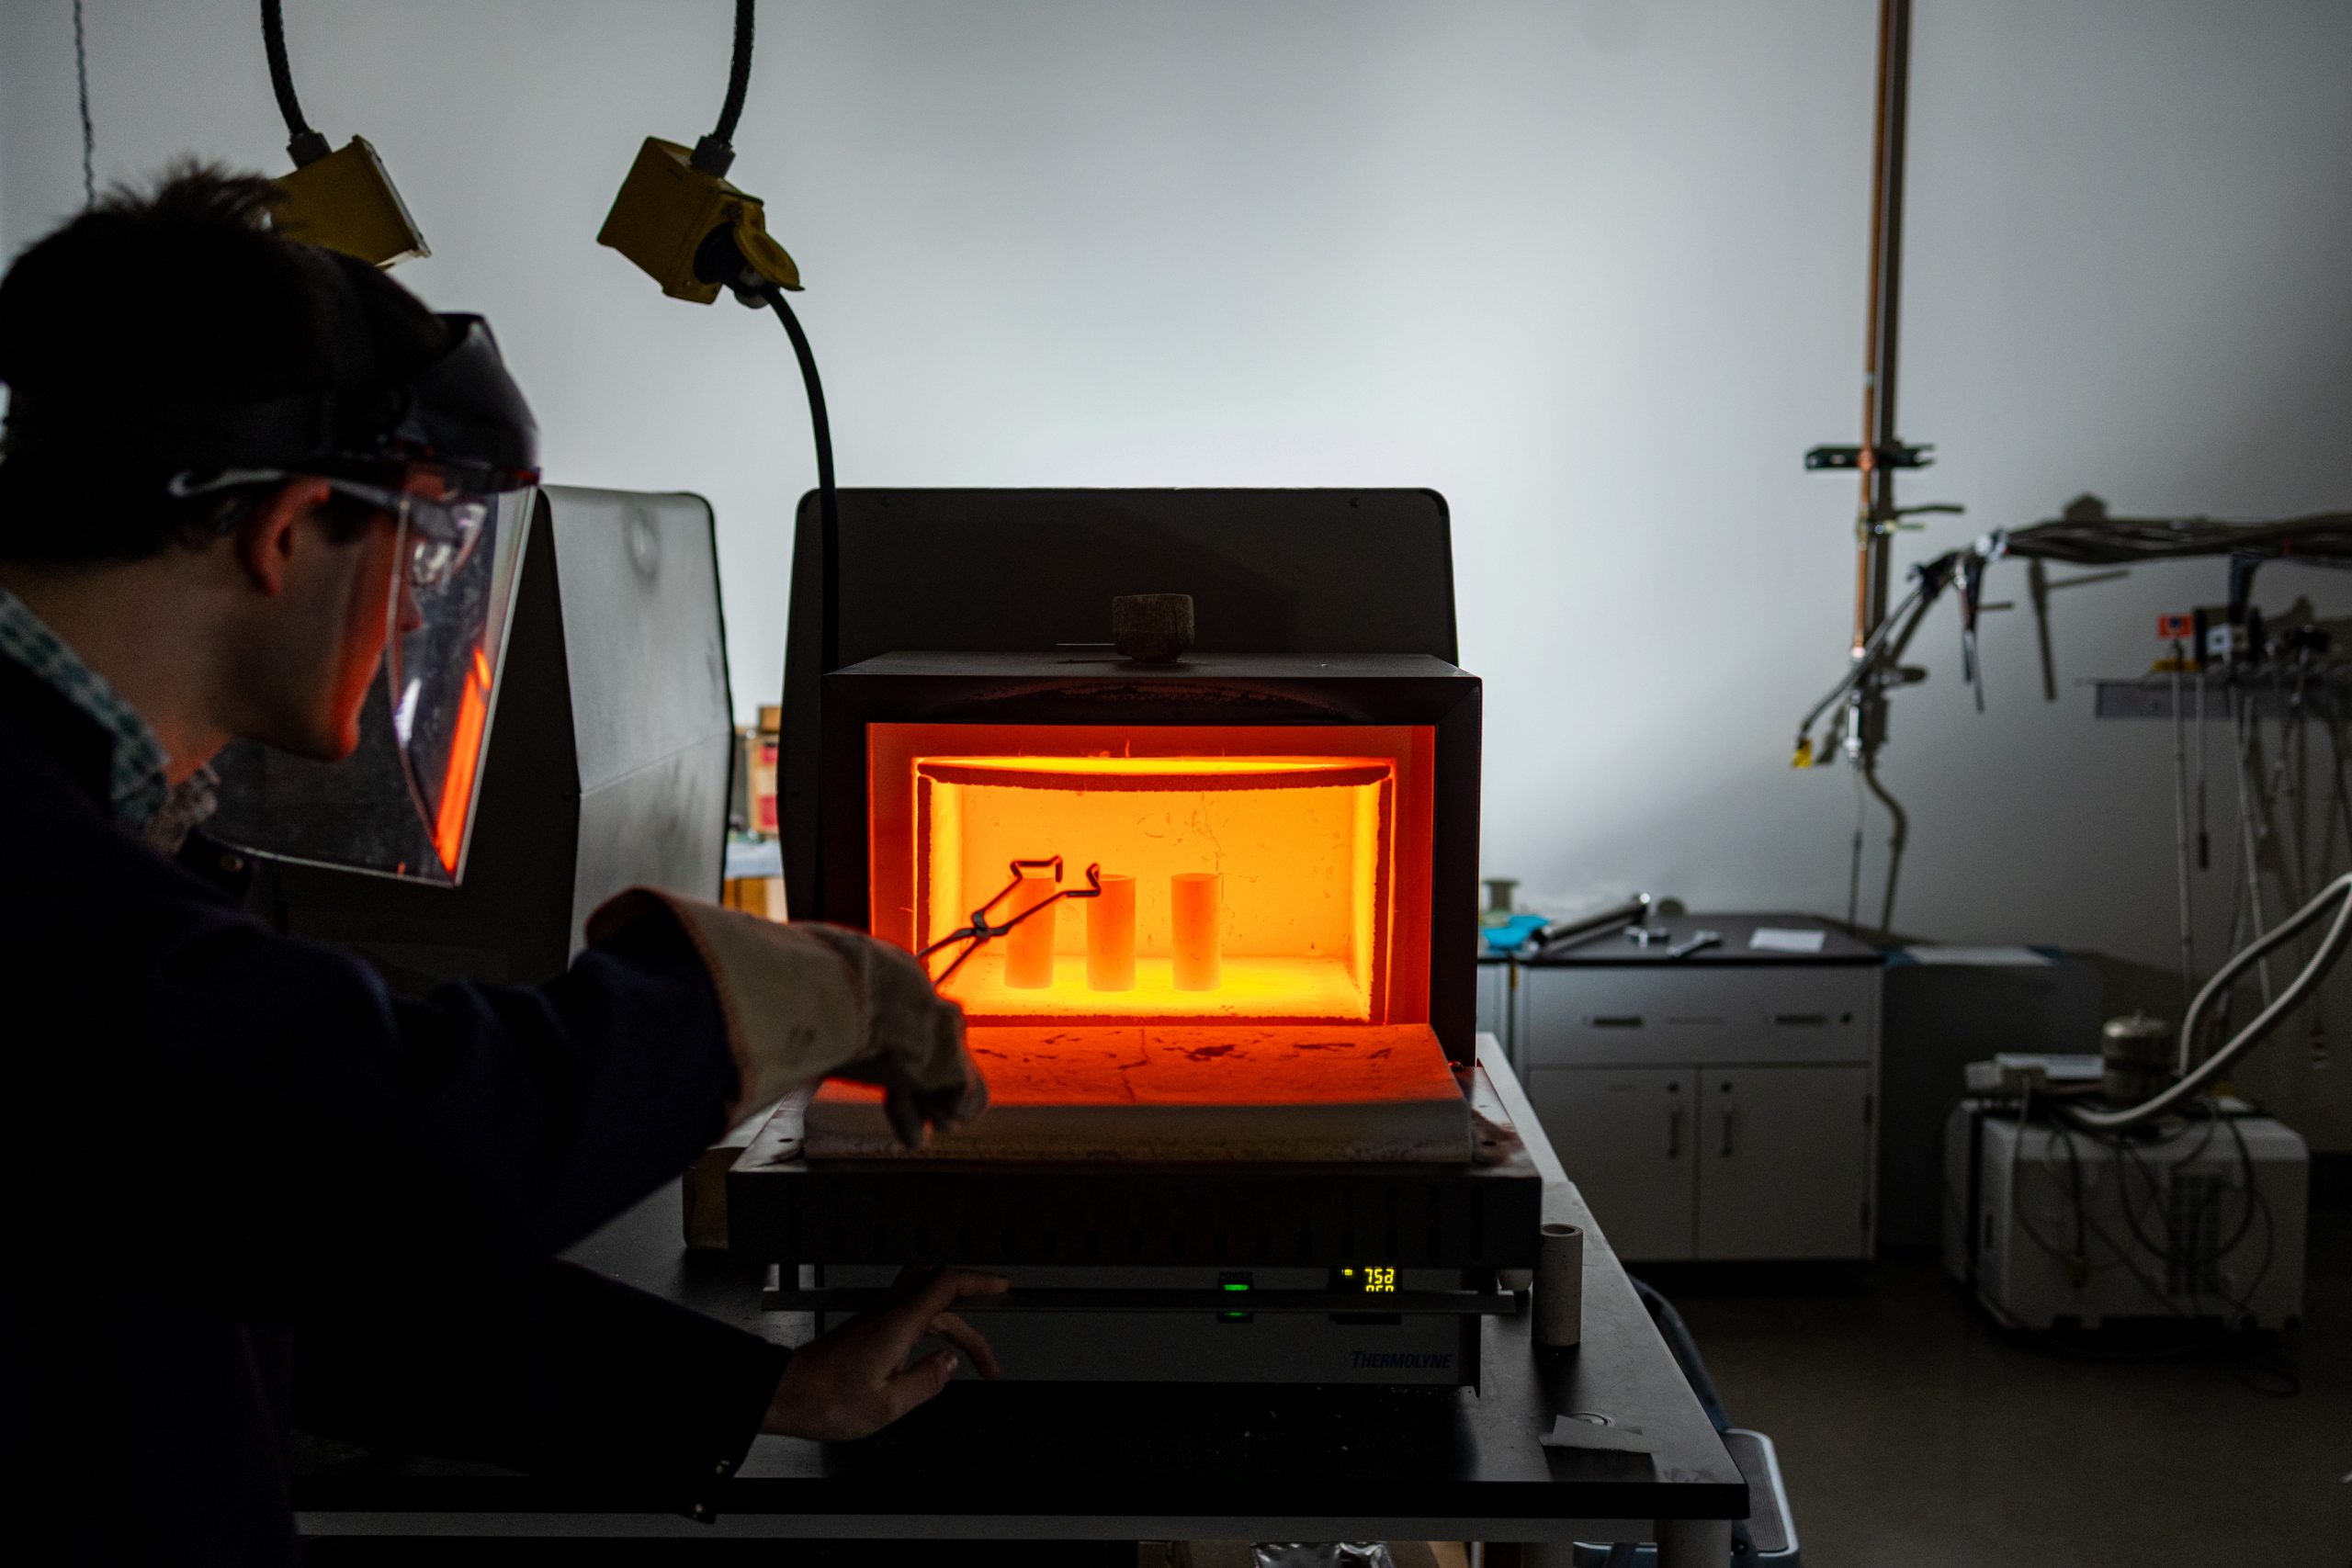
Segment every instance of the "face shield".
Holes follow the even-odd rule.
[[[448,886],[461,880],[495,714],[509,626],[537,492],[530,488],[478,495],[451,488],[447,476],[426,469],[396,489],[329,479],[334,491],[381,507],[392,519],[394,547],[386,597],[384,653],[361,708],[358,748],[340,762],[320,762],[244,741],[216,760],[219,807],[207,829],[215,837],[256,854]]]
[[[478,794],[534,491],[491,498],[465,497],[414,505],[402,517],[390,599],[383,678],[392,737],[417,818],[429,831],[433,852],[426,876],[459,880]]]
[[[311,477],[389,515],[395,531],[383,660],[361,709],[358,748],[345,760],[325,764],[243,741],[216,760],[219,807],[207,828],[215,838],[258,854],[454,886],[462,877],[496,708],[508,628],[537,498],[537,423],[481,318],[448,315],[449,348],[397,386],[271,410],[205,411],[210,441],[196,443],[193,452],[267,452],[278,459],[243,468],[231,462],[181,474],[171,488],[180,495]],[[311,458],[287,448],[322,425],[345,428]]]

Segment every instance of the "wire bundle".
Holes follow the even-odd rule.
[[[2007,533],[2005,554],[2086,566],[2124,565],[2160,560],[2224,556],[2258,559],[2294,558],[2320,566],[2352,568],[2352,513],[2324,513],[2274,522],[2235,523],[2200,517],[2166,519],[2059,519]]]
[[[2187,1149],[2153,1162],[2137,1136],[2070,1127],[2063,1112],[2053,1122],[2037,1168],[2064,1197],[2073,1233],[2069,1243],[2052,1238],[2034,1222],[2024,1193],[2022,1151],[2031,1099],[2019,1111],[2020,1124],[2010,1183],[2011,1214],[2030,1241],[2080,1280],[2098,1271],[2122,1269],[2165,1316],[2187,1328],[2220,1318],[2218,1330],[2153,1349],[2096,1349],[2043,1333],[2043,1342],[2066,1354],[2112,1360],[2163,1359],[2216,1349],[2236,1339],[2255,1325],[2254,1302],[2276,1258],[2278,1222],[2258,1183],[2252,1151],[2235,1118],[2201,1100],[2196,1108],[2204,1135]],[[2165,1175],[2197,1166],[2222,1129],[2236,1146],[2238,1179],[2181,1202],[2177,1182]],[[2088,1205],[2080,1138],[2107,1152],[2112,1162],[2117,1199],[2129,1239],[2113,1233]],[[2240,1377],[2258,1392],[2284,1397],[2300,1391],[2293,1370],[2276,1361],[2240,1371]],[[2258,1219],[2261,1226],[2261,1257],[2242,1289],[2233,1292],[2222,1282],[2222,1265],[2247,1243]],[[2166,1272],[2164,1280],[2152,1279],[2141,1258],[2151,1258]]]
[[[1976,679],[1973,631],[1985,569],[2005,557],[2090,567],[2213,557],[2250,562],[2289,558],[2325,568],[2352,569],[2352,513],[2336,512],[2278,520],[2238,523],[2206,518],[2138,519],[2104,517],[2054,519],[2015,530],[1995,530],[1971,544],[1914,565],[1909,574],[1914,585],[1854,655],[1848,671],[1800,720],[1795,750],[1801,765],[1814,755],[1811,732],[1822,715],[1842,701],[1903,682],[1895,664],[1933,604],[1956,583],[1962,591],[1964,651],[1972,682]]]

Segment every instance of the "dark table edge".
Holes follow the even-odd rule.
[[[650,1524],[684,1517],[682,1501],[659,1488],[615,1478],[535,1476],[484,1468],[466,1473],[299,1472],[292,1479],[292,1500],[304,1534],[347,1534],[366,1521],[365,1534],[453,1534],[497,1521],[485,1534],[530,1535],[537,1521],[636,1517]],[[1307,1519],[1364,1518],[1361,1509],[1331,1506],[1293,1480],[1243,1501],[1264,1506],[1169,1509],[1167,1496],[1105,1496],[1099,1488],[1078,1506],[1051,1515],[997,1511],[981,1496],[942,1495],[937,1474],[911,1489],[899,1478],[745,1475],[732,1477],[716,1499],[721,1517],[886,1525],[894,1520],[935,1527],[916,1533],[935,1536],[951,1521],[969,1524],[978,1533],[1018,1539],[990,1525],[1071,1519],[1150,1521],[1154,1526],[1201,1518],[1227,1526],[1251,1521],[1276,1533]],[[1391,1486],[1383,1500],[1383,1519],[1450,1520],[1478,1528],[1606,1520],[1743,1519],[1750,1514],[1747,1483],[1652,1474],[1618,1480],[1589,1478],[1434,1483],[1427,1492]],[[1545,1183],[1545,1216],[1572,1218],[1587,1230],[1589,1261],[1605,1256],[1625,1294],[1633,1293],[1621,1266],[1545,1141],[1528,1145]],[[1478,1060],[1515,1122],[1534,1114],[1498,1041],[1482,1034]],[[1718,1438],[1715,1456],[1733,1476],[1739,1470]],[[1065,1531],[1041,1530],[1038,1539],[1062,1539]],[[1474,1539],[1513,1540],[1491,1530]]]

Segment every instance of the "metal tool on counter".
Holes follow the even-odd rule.
[[[1563,949],[1621,930],[1645,931],[1654,902],[1648,894],[1635,893],[1623,904],[1581,916],[1552,922],[1531,937],[1528,947],[1538,956],[1547,956]]]
[[[1687,939],[1668,948],[1665,955],[1668,960],[1679,960],[1686,958],[1704,949],[1722,944],[1718,932],[1702,930],[1694,932]]]

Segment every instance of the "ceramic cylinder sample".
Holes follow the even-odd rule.
[[[1220,874],[1214,873],[1175,874],[1171,878],[1171,950],[1174,987],[1180,990],[1202,991],[1217,989],[1221,983],[1221,933],[1219,928]]]
[[[1087,974],[1089,988],[1098,991],[1125,991],[1134,988],[1136,975],[1136,884],[1131,874],[1102,874],[1100,896],[1087,901]]]
[[[1552,1347],[1574,1346],[1580,1338],[1583,1236],[1579,1226],[1548,1222],[1541,1226],[1539,1258],[1533,1283],[1532,1336],[1538,1345]]]
[[[1006,947],[1004,982],[1010,988],[1048,989],[1054,982],[1054,952],[1058,903],[1039,909],[1059,891],[1050,874],[1023,872],[1014,887],[1001,919],[1009,922],[1031,908],[1037,910],[1014,927],[1004,940]]]

